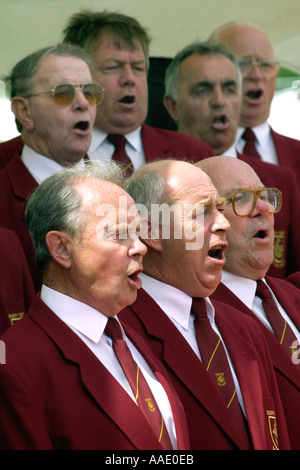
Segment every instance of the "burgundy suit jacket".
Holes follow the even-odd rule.
[[[146,124],[143,124],[141,133],[145,156],[147,162],[157,159],[171,158],[176,159],[185,159],[191,162],[195,162],[214,155],[213,151],[209,145],[205,142],[191,136],[179,132],[152,127]]]
[[[0,215],[0,226],[7,228],[15,232],[18,236],[27,259],[29,270],[30,270],[36,291],[40,290],[41,284],[41,274],[36,265],[34,247],[30,236],[26,226],[24,216],[27,198],[37,186],[37,183],[20,159],[18,151],[4,169],[0,169],[0,198],[1,202]]]
[[[293,364],[291,358],[280,345],[279,341],[275,337],[270,331],[242,301],[230,290],[225,285],[221,283],[211,297],[212,302],[219,301],[229,304],[237,309],[248,317],[252,317],[263,332],[268,345],[279,388],[281,399],[283,405],[290,437],[291,447],[298,450],[300,449],[300,437],[299,433],[300,411],[300,367]],[[277,298],[280,303],[292,320],[297,328],[300,330],[300,294],[298,289],[284,280],[267,276],[266,279]]]
[[[0,169],[5,167],[9,162],[13,156],[16,152],[20,153],[22,149],[24,144],[22,139],[20,135],[16,137],[7,141],[3,142],[0,143]]]
[[[205,142],[195,138],[179,132],[161,129],[152,127],[146,124],[142,124],[142,138],[146,161],[151,161],[157,159],[167,158],[182,159],[187,159],[190,161],[195,162],[201,159],[212,156],[213,152],[210,146]],[[20,153],[24,144],[20,135],[5,142],[0,143],[0,168],[4,168],[16,153]]]
[[[274,215],[274,227],[275,231],[274,250],[274,260],[269,269],[268,274],[275,277],[284,278],[290,274],[300,270],[300,253],[299,246],[300,218],[295,215],[299,213],[300,201],[300,197],[299,182],[296,181],[296,177],[293,173],[292,169],[284,166],[270,164],[244,154],[238,154],[238,158],[249,164],[255,171],[263,183],[267,187],[276,187],[281,190],[283,197],[283,205],[281,211]]]
[[[287,277],[286,280],[287,281],[293,284],[297,287],[300,288],[300,271],[299,271],[297,272],[296,272]]]
[[[0,449],[51,450],[163,450],[141,411],[114,378],[78,336],[53,313],[41,300],[38,294],[27,315],[1,337],[6,346],[6,363],[0,367]],[[190,449],[185,414],[174,388],[162,366],[147,349],[135,331],[131,333],[131,337],[160,381],[168,395],[174,416],[178,446],[180,450]]]
[[[12,325],[26,313],[33,300],[35,293],[33,284],[26,258],[17,235],[13,232],[4,228],[0,228],[0,305],[0,334],[2,334],[8,327]]]
[[[300,174],[300,141],[280,134],[271,129],[271,133],[275,147],[278,158],[279,164],[282,165],[288,166],[297,171],[298,175]]]
[[[134,328],[141,335],[156,357],[165,365],[176,388],[186,413],[190,435],[191,449],[200,450],[220,450],[239,449],[246,450],[247,446],[233,419],[219,393],[208,376],[201,362],[183,337],[168,317],[142,288],[138,293],[136,302],[119,313],[119,317],[126,331],[127,325]],[[237,375],[243,396],[250,431],[254,449],[271,449],[270,434],[266,418],[266,410],[275,410],[277,417],[280,448],[289,448],[289,442],[287,436],[287,430],[273,370],[263,336],[253,321],[249,319],[242,323],[239,318],[240,312],[234,313],[234,309],[225,304],[216,304],[216,321],[227,346]]]

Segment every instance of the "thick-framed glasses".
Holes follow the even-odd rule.
[[[264,76],[272,76],[277,74],[279,67],[279,63],[276,59],[272,58],[262,58],[260,59],[256,58],[239,58],[238,61],[241,72],[243,76],[248,75],[252,70],[254,66],[258,66],[261,72]]]
[[[104,90],[100,84],[96,83],[77,84],[65,83],[55,85],[51,90],[28,95],[24,96],[26,98],[34,97],[43,94],[51,94],[52,98],[57,105],[62,106],[66,106],[70,104],[73,100],[75,96],[76,91],[81,91],[84,95],[89,104],[94,105],[98,105],[102,102],[104,95]]]
[[[256,205],[257,199],[260,199],[267,204],[270,213],[277,213],[281,210],[282,204],[282,194],[280,190],[276,188],[261,188],[263,189],[251,190],[245,190],[237,192],[231,197],[225,200],[232,203],[233,210],[236,215],[241,217],[245,217],[250,215],[254,210]]]

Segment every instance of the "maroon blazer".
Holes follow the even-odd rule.
[[[56,450],[163,450],[141,411],[114,378],[78,336],[53,313],[41,300],[38,294],[27,315],[1,337],[6,346],[6,365],[0,366],[0,449]],[[184,411],[176,393],[163,367],[146,348],[136,332],[130,332],[136,346],[140,350],[168,394],[174,417],[179,450],[189,450],[188,433]]]
[[[293,284],[297,287],[300,288],[300,271],[299,271],[297,272],[296,272],[287,277],[286,280],[287,281]]]
[[[300,437],[299,433],[300,411],[300,366],[294,365],[289,355],[285,352],[276,338],[270,331],[242,301],[230,290],[225,285],[221,283],[215,292],[211,297],[213,303],[217,300],[233,306],[248,317],[252,317],[260,327],[264,335],[268,345],[279,388],[281,399],[283,405],[290,437],[291,447],[298,450],[300,449]],[[266,279],[277,298],[280,303],[292,320],[297,328],[300,330],[300,298],[299,289],[284,280],[267,276]]]
[[[196,162],[202,159],[212,156],[214,153],[210,146],[205,142],[191,136],[179,132],[152,127],[146,124],[143,124],[141,133],[145,156],[147,162],[157,159],[171,158],[176,159],[185,159],[192,162]]]
[[[11,231],[0,227],[0,294],[2,309],[0,306],[0,334],[2,334],[8,327],[12,325],[24,315],[28,310],[32,302],[35,295],[34,287],[27,263],[26,258],[17,235]]]
[[[300,175],[300,141],[280,134],[271,129],[271,133],[275,147],[279,163],[281,165],[289,166],[293,169],[297,170],[298,175]]]
[[[25,166],[21,160],[18,151],[4,169],[0,169],[0,198],[1,202],[0,215],[0,226],[7,228],[15,232],[18,236],[25,253],[36,291],[40,290],[41,284],[41,274],[36,265],[34,247],[30,236],[26,226],[24,216],[27,198],[37,186],[37,183]]]
[[[125,329],[128,325],[134,328],[143,338],[154,354],[166,367],[174,384],[186,412],[190,436],[191,449],[197,450],[222,450],[237,449],[246,450],[247,446],[233,419],[219,393],[208,376],[201,362],[183,337],[168,317],[142,288],[138,293],[136,302],[122,311],[119,315]],[[280,442],[280,449],[289,448],[286,426],[273,369],[270,360],[264,338],[260,330],[251,319],[240,321],[240,313],[225,304],[216,303],[216,321],[227,346],[237,375],[243,396],[250,431],[254,449],[271,449],[270,434],[266,416],[267,410],[275,410],[277,417],[278,431]]]
[[[20,153],[22,149],[24,144],[22,139],[20,135],[16,137],[7,141],[3,142],[0,143],[0,169],[5,167],[9,162],[15,153]]]
[[[274,228],[275,232],[274,249],[274,260],[269,269],[268,274],[275,277],[284,278],[290,274],[300,270],[300,253],[299,246],[300,218],[295,215],[299,213],[300,201],[300,197],[299,182],[298,184],[291,168],[279,165],[274,165],[254,158],[247,155],[238,153],[238,158],[249,164],[255,171],[263,183],[267,187],[276,187],[281,190],[283,197],[283,205],[281,211],[274,215]]]
[[[142,138],[146,161],[151,161],[156,159],[167,158],[181,159],[185,158],[193,162],[195,162],[201,159],[212,156],[213,152],[210,146],[205,142],[195,138],[179,132],[161,129],[152,127],[146,124],[142,124]],[[20,153],[24,144],[20,135],[8,141],[0,143],[0,168],[4,168],[16,153]]]

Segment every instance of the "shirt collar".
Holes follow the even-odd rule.
[[[265,147],[266,143],[268,140],[271,134],[269,123],[267,121],[255,127],[251,128],[255,135],[259,143],[262,147]],[[239,140],[246,128],[238,127],[237,134],[237,140]]]
[[[78,331],[89,339],[95,343],[99,343],[101,337],[104,331],[107,321],[107,317],[100,312],[88,305],[48,287],[43,284],[41,290],[41,298],[46,305],[65,323],[72,328]]]
[[[91,143],[89,149],[89,153],[92,153],[91,154],[96,151],[98,147],[102,145],[102,144],[105,140],[108,134],[102,130],[98,128],[94,127],[92,132],[92,136]],[[136,151],[141,152],[142,152],[143,148],[141,134],[141,126],[139,126],[139,127],[130,133],[126,134],[125,137],[127,141]]]
[[[222,283],[234,293],[251,311],[255,297],[256,287],[256,281],[251,279],[239,276],[231,273],[227,271],[223,270],[222,273]]]
[[[168,317],[172,318],[176,322],[181,325],[184,329],[188,329],[192,303],[192,297],[186,294],[182,291],[172,286],[162,282],[149,276],[141,272],[140,277],[142,281],[142,287],[155,301]],[[209,299],[205,298],[208,317],[214,321],[214,309]]]
[[[63,170],[64,168],[61,164],[52,159],[39,154],[30,147],[26,145],[24,145],[21,156],[21,160],[28,170],[32,175],[36,181],[40,184],[46,179],[59,171]],[[84,159],[81,159],[76,165],[84,165]]]

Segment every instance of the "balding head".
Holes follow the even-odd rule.
[[[191,296],[204,297],[212,294],[220,281],[222,267],[224,263],[223,253],[226,246],[226,233],[229,229],[229,223],[217,209],[219,202],[219,196],[208,175],[199,168],[190,163],[176,160],[164,160],[150,163],[137,170],[128,182],[126,189],[138,205],[140,211],[140,203],[147,207],[150,217],[148,222],[152,229],[154,221],[158,227],[156,240],[152,235],[144,241],[148,248],[147,254],[144,259],[144,272],[150,276],[179,289]],[[157,223],[157,206],[163,208],[162,215]]]
[[[227,236],[229,245],[226,251],[226,262],[224,268],[227,271],[240,276],[252,279],[260,279],[264,277],[273,260],[274,222],[274,215],[269,212],[268,204],[262,200],[258,198],[255,208],[249,216],[238,216],[234,213],[232,203],[230,200],[224,205],[223,213],[230,223],[231,227],[230,231]],[[241,160],[225,156],[216,156],[201,161],[195,164],[208,174],[220,195],[225,198],[231,198],[234,194],[242,191],[259,189],[263,188],[263,184],[253,169],[247,164]],[[242,194],[238,199],[243,200]]]

